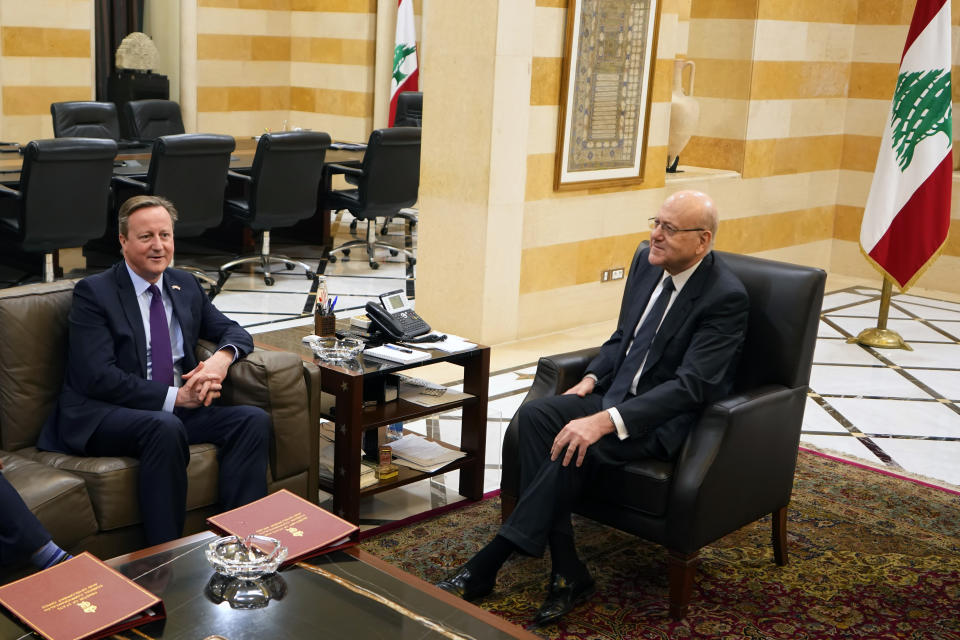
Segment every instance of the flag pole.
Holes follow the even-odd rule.
[[[883,281],[877,327],[865,329],[859,333],[857,337],[847,339],[848,343],[858,343],[865,346],[880,348],[898,348],[912,351],[912,347],[908,345],[898,333],[887,328],[887,324],[892,290],[892,280],[886,275]]]

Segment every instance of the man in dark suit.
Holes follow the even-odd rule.
[[[51,540],[51,536],[23,501],[19,494],[6,478],[0,475],[0,511],[3,515],[0,519],[0,566],[18,563],[29,557],[30,561],[40,569],[45,569],[71,557]],[[0,460],[0,471],[4,465]]]
[[[257,407],[213,405],[231,363],[253,350],[252,338],[244,329],[215,309],[193,275],[169,267],[174,253],[173,226],[177,215],[172,203],[156,196],[137,196],[126,201],[119,212],[120,239],[124,260],[102,273],[81,280],[75,287],[70,315],[69,353],[65,379],[57,406],[45,424],[38,443],[40,449],[90,456],[132,456],[140,460],[139,485],[140,510],[148,543],[157,544],[181,536],[185,517],[189,444],[208,442],[218,446],[220,503],[224,510],[237,507],[265,495],[270,422],[268,414]],[[195,348],[201,338],[218,344],[216,353],[203,362],[196,361]]]
[[[681,191],[667,198],[651,222],[650,248],[639,253],[631,269],[619,325],[588,366],[585,377],[562,395],[533,400],[519,409],[520,499],[494,540],[438,586],[467,600],[483,596],[492,591],[499,568],[514,551],[539,557],[549,545],[553,569],[547,595],[534,621],[539,625],[555,621],[593,591],[594,581],[576,554],[570,518],[571,506],[598,465],[615,465],[642,458],[674,459],[703,407],[729,394],[746,330],[748,299],[744,286],[711,251],[718,224],[716,206],[706,194],[693,191]]]

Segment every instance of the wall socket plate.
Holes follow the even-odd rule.
[[[608,270],[602,270],[601,272],[601,276],[600,281],[603,282],[607,282],[611,280],[611,270],[607,269]]]
[[[624,277],[625,270],[623,267],[611,269],[611,280],[618,280]]]

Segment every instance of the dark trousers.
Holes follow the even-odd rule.
[[[31,555],[51,540],[51,536],[28,508],[16,490],[2,474],[0,474],[0,520],[0,564],[5,565],[25,560]]]
[[[608,434],[588,448],[582,466],[576,467],[576,457],[564,468],[562,452],[555,461],[550,461],[550,449],[557,434],[571,420],[601,412],[601,394],[589,394],[582,398],[575,395],[548,396],[522,405],[518,413],[520,478],[519,499],[514,510],[498,532],[526,553],[538,557],[542,555],[552,532],[572,535],[570,515],[573,506],[582,493],[598,465],[615,465],[646,457],[660,457],[662,453],[653,431],[643,438],[620,440],[616,433]]]
[[[211,443],[218,447],[220,504],[224,511],[240,506],[266,495],[266,472],[269,447],[270,419],[267,413],[255,406],[206,406],[194,409],[177,409],[173,412],[139,410],[119,407],[107,415],[87,442],[86,454],[96,456],[128,456],[139,458],[139,502],[147,543],[153,545],[175,539],[182,535],[185,517],[187,488],[187,468],[190,444]]]

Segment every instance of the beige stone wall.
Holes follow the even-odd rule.
[[[25,143],[33,139],[53,137],[50,102],[93,99],[92,4],[90,0],[0,0],[0,102],[3,106],[0,121],[0,140]]]

